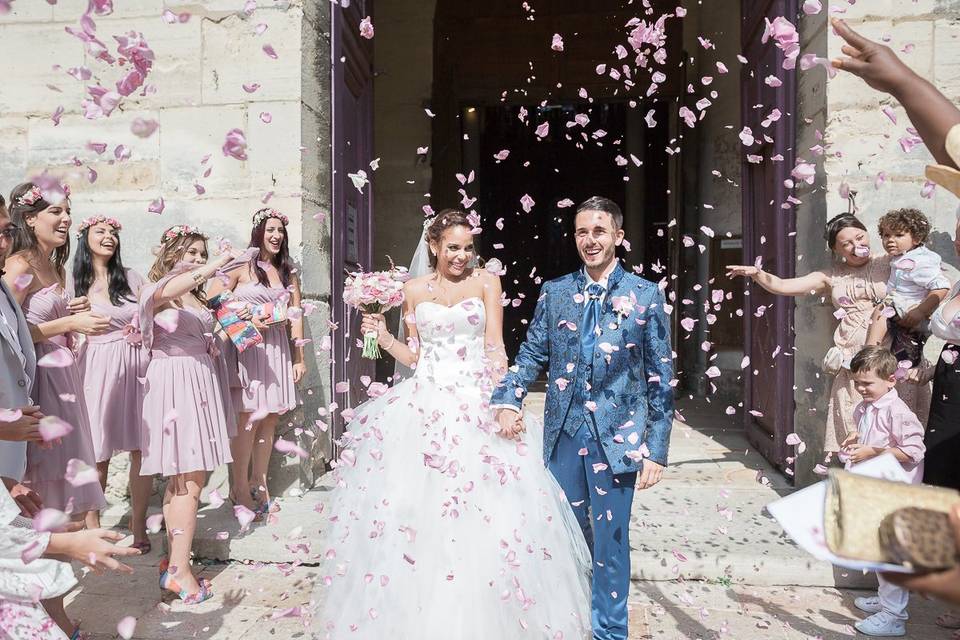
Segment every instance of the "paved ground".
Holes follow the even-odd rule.
[[[789,491],[789,484],[748,448],[734,417],[728,417],[705,404],[682,404],[686,424],[677,422],[672,438],[670,471],[661,485],[636,499],[631,537],[635,580],[631,596],[631,639],[834,639],[855,637],[851,624],[859,617],[851,602],[864,592],[837,588],[833,585],[870,585],[870,576],[851,575],[811,561],[782,536],[776,524],[761,511],[764,504]],[[305,556],[297,550],[317,506],[330,490],[325,485],[301,498],[286,497],[282,511],[270,522],[241,535],[227,506],[202,510],[196,550],[218,596],[199,607],[160,603],[156,568],[161,554],[159,538],[151,555],[135,560],[136,572],[130,577],[88,575],[68,598],[68,610],[96,640],[116,637],[116,622],[129,615],[139,618],[133,638],[144,640],[175,638],[223,639],[250,636],[261,638],[309,638],[297,613],[310,602],[315,569],[300,564]],[[945,640],[951,636],[931,624],[941,606],[915,597],[910,609],[914,620],[908,625],[911,640]],[[119,503],[105,520],[114,523],[125,510]],[[757,481],[758,472],[769,479],[769,485]]]

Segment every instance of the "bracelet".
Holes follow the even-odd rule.
[[[392,339],[389,345],[383,345],[383,349],[390,351],[388,350],[393,347],[396,342],[396,338],[392,334],[391,336],[390,336]]]
[[[203,284],[207,279],[199,270],[192,272],[191,276],[192,280],[198,285]]]

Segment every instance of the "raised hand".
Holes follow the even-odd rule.
[[[869,40],[850,28],[845,21],[833,18],[832,23],[837,33],[847,43],[840,49],[848,57],[834,59],[832,63],[834,67],[852,73],[865,81],[871,88],[888,93],[896,93],[914,74],[888,46]]]
[[[725,267],[727,271],[726,276],[727,278],[742,277],[747,277],[752,278],[757,275],[760,271],[757,267],[744,265],[729,265]]]

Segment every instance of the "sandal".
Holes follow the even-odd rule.
[[[160,576],[159,582],[161,590],[176,593],[184,605],[194,605],[199,604],[213,597],[213,591],[209,581],[203,579],[197,580],[200,590],[195,593],[189,593],[182,589],[171,574],[166,570]]]
[[[84,640],[87,636],[81,633],[81,628],[79,624],[77,624],[74,630],[70,636],[69,640]]]
[[[252,522],[261,523],[264,519],[264,515],[254,498],[254,505],[252,511],[254,515]],[[245,506],[239,503],[235,496],[231,491],[228,496],[229,501],[234,507],[241,506]],[[251,490],[251,496],[255,498],[254,494],[254,490]]]
[[[936,618],[935,624],[939,627],[947,629],[960,629],[960,615],[952,611],[945,612]]]
[[[149,554],[152,549],[152,543],[148,540],[143,540],[145,541],[136,542],[131,545],[131,549],[132,548],[139,550],[141,555]]]
[[[169,564],[169,557],[163,557],[158,567],[158,570],[161,575],[168,572]],[[208,589],[212,589],[212,584],[210,580],[205,577],[198,577],[197,580],[201,585],[206,585]]]
[[[258,502],[258,491],[255,489],[251,489],[250,493],[252,498],[257,501],[259,506],[257,510],[259,513],[268,514],[273,514],[281,511],[281,507],[277,498],[273,497],[264,502]]]

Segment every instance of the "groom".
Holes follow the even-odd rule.
[[[658,483],[666,463],[673,413],[671,340],[664,296],[657,285],[623,270],[614,254],[624,237],[622,212],[612,200],[593,196],[578,207],[575,219],[575,240],[584,268],[544,284],[527,335],[515,361],[491,399],[503,434],[510,435],[519,429],[518,417],[529,386],[546,366],[549,376],[544,419],[544,460],[565,493],[579,521],[593,556],[592,625],[595,640],[624,640],[627,636],[627,601],[631,579],[629,526],[634,489],[644,490]]]

